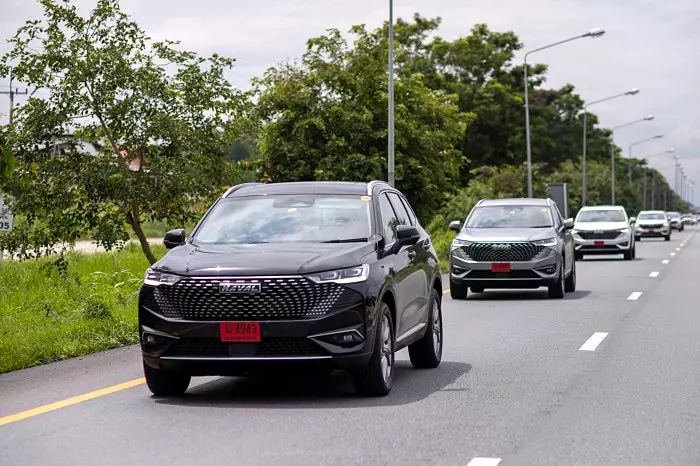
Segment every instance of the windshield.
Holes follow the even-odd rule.
[[[680,216],[681,215],[677,212],[669,212],[668,215],[671,218],[679,218]]]
[[[639,220],[666,220],[665,214],[661,213],[640,213],[638,217]]]
[[[578,222],[626,222],[626,218],[624,212],[619,209],[612,209],[610,210],[586,210],[580,211],[576,220]]]
[[[334,195],[273,195],[265,196],[227,199],[217,204],[193,238],[196,244],[245,244],[266,243],[367,241],[370,235],[370,203],[367,197]]]
[[[529,206],[525,205],[509,206],[488,206],[475,208],[470,216],[466,225],[467,228],[547,228],[553,226],[553,220],[549,208],[540,206]]]

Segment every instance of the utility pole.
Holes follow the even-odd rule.
[[[14,99],[15,95],[24,95],[28,94],[28,90],[26,88],[22,93],[17,89],[13,89],[13,74],[12,69],[10,69],[9,84],[10,91],[0,91],[0,94],[5,94],[9,95],[10,103],[9,113],[8,116],[10,125],[12,124],[13,116]]]

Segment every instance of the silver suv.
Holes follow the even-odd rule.
[[[458,232],[451,246],[450,261],[450,290],[452,299],[466,299],[470,287],[472,292],[479,293],[488,288],[526,288],[533,289],[543,286],[548,287],[549,298],[563,298],[565,293],[576,291],[576,274],[574,252],[574,242],[570,231],[574,224],[572,219],[564,220],[552,199],[522,199],[481,200],[475,205],[462,227],[460,220],[451,222],[450,229]]]
[[[625,209],[621,206],[595,206],[593,207],[583,207],[576,216],[573,232],[576,248],[576,260],[582,259],[584,255],[592,255],[601,254],[610,255],[622,253],[625,260],[633,260],[636,256],[635,230],[632,225],[636,219],[628,217]]]

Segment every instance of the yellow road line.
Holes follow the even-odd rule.
[[[59,401],[3,417],[0,417],[0,426],[12,423],[52,411],[56,410],[86,401],[111,394],[123,390],[135,387],[145,383],[145,378],[141,378],[115,385],[98,390]]]

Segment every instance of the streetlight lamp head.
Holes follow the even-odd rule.
[[[639,93],[641,91],[637,88],[633,88],[626,92],[626,95],[635,95]]]
[[[583,37],[587,37],[596,38],[600,37],[605,34],[605,30],[601,28],[595,28],[590,30],[590,31],[583,35]]]
[[[666,152],[671,153],[675,153],[675,149],[673,148],[670,149]]]
[[[663,134],[658,134],[660,135],[656,135],[652,138],[657,139],[663,138]]]
[[[642,119],[645,121],[650,121],[655,119],[654,115],[649,115]]]

